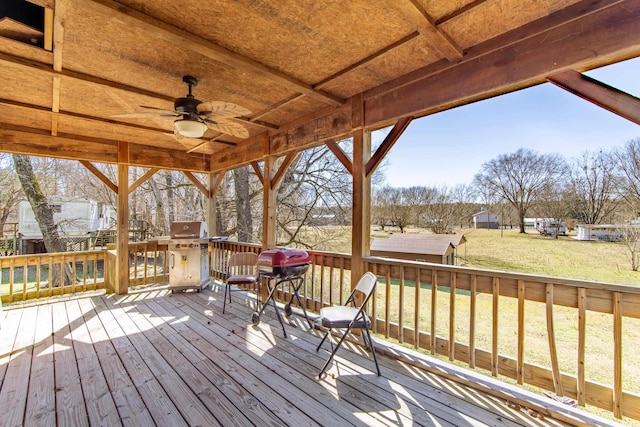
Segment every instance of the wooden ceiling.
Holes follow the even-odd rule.
[[[364,0],[342,1],[256,0],[180,0],[32,0],[45,8],[44,48],[17,41],[21,26],[6,20],[0,24],[0,151],[102,162],[212,172],[257,161],[344,137],[363,127],[371,130],[551,80],[570,89],[582,76],[578,73],[640,55],[640,0],[567,0],[545,1],[515,0]],[[174,138],[171,117],[123,118],[114,115],[146,111],[141,105],[172,110],[174,98],[185,96],[188,90],[181,80],[184,74],[199,78],[193,94],[202,101],[218,100],[236,103],[249,109],[252,114],[238,119],[250,132],[245,140],[208,130],[203,139]],[[33,29],[24,28],[24,34],[32,37]]]

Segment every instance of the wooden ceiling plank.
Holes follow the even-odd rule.
[[[640,0],[633,0],[624,2],[624,13],[619,13],[622,6],[612,5],[602,7],[604,2],[598,2],[600,9],[596,12],[588,14],[581,19],[571,19],[546,31],[539,31],[536,36],[509,43],[505,47],[460,63],[422,79],[401,86],[389,92],[365,99],[367,127],[373,127],[408,115],[423,116],[544,82],[547,76],[568,69],[580,70],[594,68],[640,55],[640,44],[637,36],[640,32]],[[567,49],[567,39],[572,39],[572,49]],[[501,64],[493,67],[489,64]]]
[[[403,0],[393,2],[394,6],[398,8],[407,16],[408,16],[417,27],[421,34],[427,36],[437,50],[450,61],[456,61],[464,56],[463,50],[443,30],[438,27],[435,21],[418,0]]]
[[[109,188],[116,193],[118,192],[118,186],[114,183],[90,162],[83,160],[79,160],[79,162]]]
[[[288,169],[296,158],[298,156],[298,152],[291,152],[286,155],[283,161],[280,165],[275,175],[270,183],[271,190],[277,189],[281,181],[284,177]]]
[[[349,173],[349,174],[353,174],[353,163],[342,149],[337,143],[334,139],[330,139],[326,141],[325,140],[325,144],[329,149],[336,157]]]
[[[556,85],[594,104],[637,124],[640,124],[640,99],[632,95],[575,71],[571,70],[567,70],[550,76],[546,79]]]
[[[365,172],[366,176],[370,176],[406,129],[413,119],[413,117],[405,117],[397,122],[377,150],[367,162]]]
[[[144,174],[134,182],[128,186],[128,191],[130,195],[136,189],[150,178],[160,170],[159,168],[151,168]]]
[[[239,54],[219,45],[187,32],[126,6],[110,0],[85,0],[82,5],[97,11],[104,13],[106,8],[111,16],[127,25],[131,25],[145,30],[152,36],[183,47],[198,53],[204,56],[243,71],[250,72],[275,82],[283,86],[331,105],[338,106],[343,104],[345,100],[325,92],[318,90],[294,77],[277,70],[255,60]],[[95,8],[98,4],[101,8]]]
[[[372,61],[390,51],[414,39],[420,35],[420,31],[414,31],[391,44],[371,54],[357,62],[313,85],[313,87],[317,89],[322,87],[342,76]]]

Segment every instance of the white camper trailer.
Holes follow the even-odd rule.
[[[88,239],[96,235],[99,230],[111,228],[113,224],[114,208],[107,206],[101,206],[94,200],[54,196],[49,199],[49,204],[53,212],[53,218],[61,238],[68,239]],[[44,246],[42,242],[43,236],[29,201],[23,201],[19,203],[18,230],[21,240],[20,248],[23,254],[44,252]]]

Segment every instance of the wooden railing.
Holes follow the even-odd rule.
[[[25,255],[5,257],[0,257],[0,293],[3,303],[18,301],[36,298],[100,289],[105,287],[105,251],[86,251],[77,252]]]
[[[369,310],[374,320],[374,330],[386,338],[465,364],[472,369],[482,369],[494,376],[500,375],[512,379],[519,384],[531,385],[575,400],[581,405],[589,404],[610,411],[618,418],[624,416],[640,420],[640,378],[636,367],[640,365],[640,293],[639,287],[468,268],[436,264],[366,257],[366,269],[379,276],[379,283]],[[300,291],[307,309],[316,312],[324,306],[344,303],[354,281],[350,276],[351,256],[346,254],[309,251],[312,262]],[[219,259],[232,252],[257,250],[256,246],[220,241],[212,252],[220,254]],[[287,300],[291,294],[286,290],[280,297]]]
[[[610,411],[617,417],[640,419],[640,377],[637,373],[640,357],[640,287],[629,286],[379,258],[365,257],[366,269],[377,275],[380,281],[368,312],[374,317],[374,331],[389,339],[465,364],[472,369],[482,369],[495,376],[505,376],[520,384],[532,385],[574,399],[581,405],[589,404]],[[109,271],[115,264],[115,254],[110,251],[91,251],[75,253],[31,255],[0,258],[1,273],[0,290],[4,302],[103,288],[113,275]],[[300,293],[308,310],[318,312],[323,306],[343,304],[355,281],[351,276],[351,255],[309,250],[312,263],[306,273]],[[166,248],[153,243],[130,243],[131,286],[168,281]],[[260,252],[260,246],[227,241],[210,242],[210,271],[213,278],[224,279],[228,257],[235,252]],[[288,299],[291,290],[285,288],[279,297]]]

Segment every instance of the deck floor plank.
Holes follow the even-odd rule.
[[[104,299],[94,299],[98,311],[103,323],[109,326],[106,330],[110,337],[118,354],[150,413],[157,425],[186,426],[186,422],[173,402],[157,380],[142,355],[133,345],[129,337],[135,337],[139,329],[131,330],[128,317],[120,307],[107,308]]]
[[[235,382],[229,380],[224,372],[215,366],[211,358],[201,351],[204,350],[203,339],[192,333],[191,329],[183,322],[176,322],[173,326],[177,334],[171,342],[175,345],[179,343],[181,348],[188,348],[193,347],[192,351],[187,351],[183,353],[187,358],[191,354],[190,362],[194,364],[204,376],[208,378],[221,395],[229,396],[228,402],[243,415],[237,419],[246,418],[257,425],[266,426],[280,426],[284,422],[277,415],[255,398],[253,394]],[[149,308],[160,315],[165,316],[172,315],[160,303],[146,303]],[[295,421],[294,425],[313,425],[312,420],[302,418]],[[217,353],[213,355],[215,361]],[[255,385],[249,386],[255,389]]]
[[[217,426],[221,425],[213,414],[175,371],[172,366],[165,358],[172,353],[166,348],[156,349],[146,335],[144,329],[134,318],[140,321],[144,320],[142,315],[136,314],[135,306],[130,310],[123,310],[118,317],[118,321],[128,335],[138,352],[143,355],[146,363],[163,389],[170,398],[184,420],[188,425]],[[114,305],[112,300],[105,298],[108,307],[112,309]],[[131,317],[129,312],[133,312],[135,318]],[[131,297],[126,297],[121,300],[125,301]]]
[[[29,381],[24,380],[30,378],[31,364],[34,351],[34,340],[38,307],[27,307],[20,319],[15,339],[0,391],[1,425],[9,427],[23,425],[27,398]]]
[[[54,302],[52,306],[53,315],[52,319],[53,329],[54,352],[55,356],[54,361],[56,400],[56,408],[58,425],[65,426],[88,426],[89,422],[87,410],[82,390],[81,381],[72,339],[69,320],[64,302]]]
[[[38,309],[34,337],[34,347],[31,371],[28,395],[25,416],[25,425],[55,425],[56,416],[55,409],[55,389],[54,366],[53,339],[52,305],[39,305]]]
[[[277,360],[272,353],[276,350],[272,344],[267,350],[247,344],[245,331],[240,328],[228,329],[212,320],[202,313],[199,304],[195,310],[189,304],[189,298],[165,300],[177,304],[175,309],[181,309],[187,314],[192,328],[211,343],[227,353],[233,360],[251,370],[253,374],[270,387],[270,393],[277,393],[306,414],[324,424],[339,425],[386,425],[370,415],[365,413],[359,413],[356,408],[345,402],[339,402],[326,390],[318,387],[316,382],[307,378],[301,378],[295,370]],[[258,394],[257,399],[263,398]]]
[[[71,338],[76,357],[81,384],[90,424],[95,425],[103,424],[114,425],[122,425],[118,414],[116,405],[110,392],[96,352],[92,344],[87,325],[91,312],[85,317],[79,305],[77,300],[70,300],[65,303],[70,321]]]
[[[295,315],[285,319],[288,338],[284,338],[279,324],[270,306],[261,317],[259,326],[252,326],[253,299],[236,293],[222,316],[222,289],[171,294],[165,285],[132,291],[127,295],[106,295],[102,293],[39,301],[19,307],[5,307],[0,340],[0,426],[36,425],[85,426],[118,425],[132,426],[251,425],[265,427],[288,425],[316,427],[320,425],[505,426],[563,427],[568,424],[551,417],[540,419],[507,407],[499,385],[494,385],[487,393],[470,386],[469,380],[459,381],[450,374],[438,375],[444,366],[433,369],[424,363],[441,363],[408,351],[400,361],[381,354],[377,357],[383,376],[377,377],[371,355],[360,346],[347,342],[337,355],[326,376],[319,380],[316,375],[328,356],[327,350],[315,351],[323,332],[310,328],[302,317]],[[400,347],[380,340],[383,354],[398,352]]]
[[[474,405],[465,402],[461,405],[458,397],[447,399],[448,393],[440,393],[437,399],[431,399],[414,390],[412,394],[404,393],[404,400],[401,391],[405,385],[395,381],[385,372],[381,378],[372,371],[361,367],[370,365],[373,370],[373,360],[364,352],[359,364],[355,364],[346,359],[341,359],[340,352],[337,356],[340,363],[340,378],[334,379],[330,371],[325,380],[335,387],[340,387],[349,398],[364,411],[372,412],[384,409],[389,413],[393,412],[395,416],[404,416],[416,425],[432,425],[434,415],[440,417],[442,424],[461,425],[469,423],[472,417],[467,414],[475,410],[476,420],[482,416],[491,421],[491,411],[478,411]],[[321,338],[319,331],[309,331],[306,321],[295,316],[288,320],[297,326],[293,328],[286,327],[288,335],[297,337],[291,340],[282,338],[279,321],[272,316],[265,316],[256,328],[247,326],[248,318],[242,319],[239,315],[231,319],[238,327],[246,327],[249,332],[253,332],[252,336],[259,339],[263,334],[263,328],[267,327],[274,332],[273,336],[279,349],[287,350],[280,353],[283,358],[296,359],[301,350],[306,354],[317,354],[315,357],[305,357],[306,362],[313,365],[303,374],[315,376],[329,355],[323,351],[315,353],[315,349]],[[494,417],[503,425],[519,425],[499,417]],[[248,336],[247,341],[254,339]],[[381,386],[385,381],[389,383]],[[428,414],[424,408],[428,408]]]

